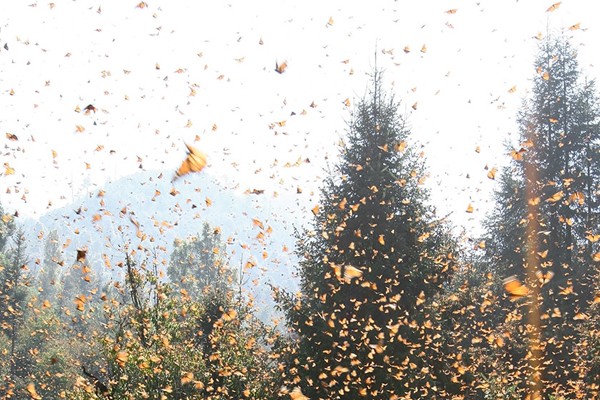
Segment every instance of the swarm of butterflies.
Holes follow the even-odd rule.
[[[507,292],[511,299],[516,299],[528,296],[530,293],[529,287],[522,283],[519,279],[514,276],[506,277],[503,282],[505,291]],[[539,270],[535,272],[536,277],[539,281],[542,286],[549,282],[554,276],[554,272],[552,271],[543,272]]]

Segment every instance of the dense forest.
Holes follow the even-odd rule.
[[[507,145],[507,167],[487,174],[498,183],[493,207],[484,223],[482,236],[464,245],[446,219],[437,214],[424,184],[428,160],[415,144],[399,102],[384,84],[385,71],[373,71],[368,92],[357,105],[336,159],[322,182],[319,203],[312,208],[311,223],[295,231],[299,291],[272,284],[269,290],[276,306],[266,314],[283,320],[278,324],[264,316],[246,282],[254,261],[235,265],[228,256],[220,228],[201,221],[196,236],[176,239],[167,261],[157,255],[160,251],[132,212],[128,217],[136,233],[115,242],[116,259],[104,260],[121,273],[108,278],[90,264],[90,249],[78,248],[75,254],[64,254],[69,240],[54,229],[39,234],[45,248],[42,258],[32,258],[25,232],[14,212],[0,209],[0,397],[7,399],[401,399],[593,399],[600,394],[600,228],[600,105],[594,81],[585,78],[577,63],[577,49],[562,35],[540,41],[530,97],[524,99],[514,128],[520,145]]]

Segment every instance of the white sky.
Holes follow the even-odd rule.
[[[555,12],[546,12],[552,1],[281,1],[147,1],[149,7],[137,8],[138,1],[57,1],[52,8],[48,2],[0,2],[0,46],[8,45],[0,51],[0,122],[2,131],[0,168],[6,162],[16,173],[0,175],[1,201],[7,210],[34,217],[56,207],[107,182],[139,171],[139,156],[145,169],[175,170],[186,153],[182,141],[193,142],[209,155],[209,167],[203,171],[231,183],[237,190],[266,189],[265,197],[303,187],[305,194],[321,186],[326,156],[333,162],[337,153],[335,145],[343,135],[354,105],[365,93],[377,48],[377,65],[385,70],[385,81],[401,102],[412,129],[412,139],[424,143],[434,200],[441,214],[453,213],[452,219],[472,231],[488,209],[493,181],[486,178],[485,166],[499,166],[506,161],[501,142],[516,137],[514,117],[530,86],[539,33],[567,31],[580,51],[580,65],[589,77],[597,78],[600,31],[597,18],[600,8],[588,0],[565,0]],[[275,61],[288,61],[288,69],[281,75],[274,72]],[[99,108],[95,115],[74,112],[90,104]],[[308,158],[312,162],[289,168],[284,165]],[[19,141],[10,141],[3,132],[17,134]],[[268,125],[285,120],[285,126],[271,129]],[[470,202],[475,208],[473,215],[464,212]],[[581,30],[569,31],[568,27],[580,22]],[[78,134],[76,125],[86,128]],[[348,97],[352,107],[343,104]]]

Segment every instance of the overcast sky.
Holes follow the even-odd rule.
[[[112,181],[143,169],[175,171],[185,154],[184,140],[207,152],[209,165],[203,172],[224,180],[233,190],[264,189],[266,198],[276,193],[314,192],[322,182],[324,165],[337,157],[336,143],[343,137],[356,103],[365,93],[375,64],[384,70],[386,88],[395,94],[412,129],[412,141],[423,144],[429,167],[433,199],[442,214],[452,213],[453,220],[471,230],[486,212],[494,182],[486,177],[488,168],[499,167],[507,160],[501,143],[517,139],[514,118],[535,73],[532,65],[540,37],[565,32],[580,50],[580,65],[588,77],[597,78],[600,37],[595,1],[565,0],[551,12],[552,1],[306,1],[302,2],[248,1],[215,2],[193,1],[107,1],[3,2],[0,6],[0,121],[3,131],[17,136],[16,142],[3,133],[0,186],[4,208],[33,218]],[[287,62],[288,68],[280,75],[274,69],[276,62]],[[97,108],[97,112],[83,113],[88,103]],[[474,206],[474,214],[464,213],[470,203]]]

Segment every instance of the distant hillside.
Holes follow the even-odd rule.
[[[222,238],[227,241],[231,266],[239,270],[240,265],[252,258],[258,265],[247,272],[244,281],[244,290],[256,297],[258,303],[264,302],[265,307],[271,305],[268,282],[294,291],[297,287],[294,250],[295,242],[293,237],[294,227],[298,227],[309,218],[302,210],[302,202],[289,194],[275,197],[271,194],[238,194],[220,185],[207,174],[197,174],[170,184],[170,176],[160,177],[160,172],[147,171],[106,184],[101,190],[91,193],[68,206],[48,212],[36,220],[22,220],[28,236],[30,253],[41,260],[44,253],[44,238],[51,230],[57,230],[64,250],[65,269],[75,262],[77,248],[88,247],[88,259],[96,275],[106,280],[118,278],[123,272],[115,265],[124,259],[120,248],[126,243],[130,243],[130,248],[159,249],[157,256],[161,260],[167,260],[172,249],[174,239],[188,237],[199,233],[204,222],[221,229]],[[170,193],[174,188],[177,192],[174,196]]]

